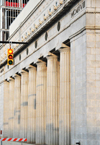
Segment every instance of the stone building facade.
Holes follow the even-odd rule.
[[[100,71],[100,0],[59,0],[41,0],[20,25],[16,30],[12,31],[9,40],[13,41],[18,40],[28,42],[28,45],[12,45],[14,52],[14,65],[8,67],[6,63],[7,57],[5,56],[3,60],[1,60],[0,71],[0,95],[3,99],[3,137],[16,138],[27,138],[27,143],[54,145],[74,145],[79,142],[82,145],[100,145]],[[0,51],[5,54],[9,44],[4,47],[2,46]],[[26,7],[31,4],[31,0],[30,0]],[[10,144],[7,142],[3,142],[3,144]],[[12,24],[11,29],[14,28]],[[16,18],[15,22],[17,22]]]

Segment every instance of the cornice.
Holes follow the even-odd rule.
[[[42,4],[45,0],[41,0],[30,13],[19,26],[13,33],[9,38],[9,41],[18,31],[26,22],[33,14]]]
[[[47,19],[41,24],[39,24],[38,28],[29,35],[28,36],[24,41],[29,43],[29,45],[38,37],[44,32],[53,24],[57,21],[59,20],[57,19],[63,17],[61,16],[66,14],[64,13],[67,12],[70,8],[77,0],[66,0],[68,1],[64,1],[64,3],[60,5],[58,9],[53,11],[51,16],[50,14]],[[38,4],[28,16],[23,22],[11,36],[9,39],[9,40],[14,36],[17,31],[18,33],[19,28],[23,26],[23,25],[30,17],[36,10],[45,0],[41,0]],[[27,46],[23,45],[19,45],[21,46],[17,46],[17,49],[15,49],[14,55],[16,58],[16,56],[19,52],[24,50]],[[5,59],[1,65],[0,68],[6,64],[7,59]]]

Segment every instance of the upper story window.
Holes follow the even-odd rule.
[[[19,7],[19,0],[6,0],[6,6],[15,7]]]
[[[16,7],[25,7],[25,6],[29,0],[22,0],[21,4],[20,1],[21,0],[5,0],[5,6]]]

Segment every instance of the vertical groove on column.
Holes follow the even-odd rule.
[[[28,132],[27,141],[33,143],[37,142],[36,141],[36,67],[31,67],[29,70],[29,78],[28,93]]]
[[[58,115],[59,111],[58,110],[59,94],[58,90],[59,84],[59,70],[58,72],[59,68],[59,64],[57,58],[57,56],[53,55],[52,56],[48,56],[47,59],[48,63],[47,61],[47,110],[46,127],[46,143],[52,145],[58,145],[59,143],[59,138],[58,140],[59,134],[59,130],[58,119]]]
[[[46,118],[45,117],[46,111],[45,113],[46,109],[46,94],[47,96],[46,92],[47,82],[46,84],[47,78],[47,72],[46,63],[41,61],[37,63],[37,73],[36,88],[36,143],[39,144],[44,144],[45,142],[45,130],[46,126],[45,121]]]
[[[9,104],[8,106],[9,100],[9,82],[5,81],[2,83],[4,83],[3,87],[4,85],[3,91],[4,89],[3,95],[4,93],[4,101],[3,106],[4,104],[3,115],[3,137],[8,137],[8,114]]]
[[[20,127],[20,137],[23,138],[27,138],[27,131],[28,117],[28,72],[22,71],[21,75],[22,73],[21,78],[21,117],[20,122],[21,120]]]
[[[14,123],[13,125],[14,120],[13,122],[14,118],[14,79],[10,78],[9,87],[9,119],[8,117],[9,123],[8,128],[9,132],[9,136],[8,137],[12,138],[13,136],[13,127]]]
[[[61,49],[60,52],[60,107],[59,122],[59,145],[69,145],[69,135],[70,121],[69,123],[70,119],[70,48],[68,47],[64,48],[66,49]]]
[[[20,110],[21,96],[21,77],[19,75],[15,75],[15,83],[14,88],[15,86],[14,93],[14,122],[13,137],[15,138],[19,138],[20,136]]]

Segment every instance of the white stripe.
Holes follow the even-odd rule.
[[[10,141],[12,141],[16,138],[12,138],[12,140]]]
[[[24,137],[22,141],[26,140],[25,139]]]
[[[19,139],[18,137],[16,141],[19,141],[20,137]]]
[[[10,138],[6,138],[6,141],[10,140],[8,139]]]

